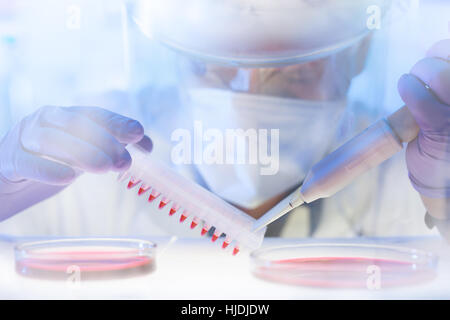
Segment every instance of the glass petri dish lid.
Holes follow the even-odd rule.
[[[75,275],[80,280],[101,280],[126,278],[145,275],[155,270],[155,262],[156,244],[147,240],[135,239],[93,238],[78,238],[76,239],[63,239],[27,242],[16,244],[15,249],[15,264],[16,272],[27,277],[56,280],[66,280]]]
[[[375,289],[422,284],[435,279],[438,257],[432,253],[411,248],[383,245],[322,243],[324,244],[304,244],[265,248],[254,251],[250,256],[252,272],[258,278],[269,281],[299,286],[329,288],[350,288]]]

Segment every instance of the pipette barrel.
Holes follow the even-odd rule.
[[[300,189],[301,196],[307,204],[318,199],[330,196],[334,194],[349,184],[360,175],[377,166],[384,161],[390,158],[402,149],[402,143],[393,131],[386,120],[382,119],[374,124],[333,152],[315,165],[309,172],[305,179],[303,184]]]

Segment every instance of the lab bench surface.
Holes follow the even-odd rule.
[[[273,283],[256,278],[252,275],[248,253],[244,252],[235,256],[224,252],[219,247],[204,239],[177,239],[171,242],[169,237],[138,237],[157,242],[159,247],[156,262],[156,269],[151,273],[134,278],[92,281],[81,281],[76,285],[67,281],[44,280],[27,278],[16,273],[13,247],[16,242],[22,239],[0,235],[0,299],[186,299],[190,300],[203,299],[249,299],[254,300],[267,299],[423,299],[450,298],[450,246],[444,243],[441,239],[433,237],[409,238],[371,238],[345,239],[298,239],[266,238],[262,247],[306,243],[371,243],[395,245],[432,251],[439,256],[437,277],[426,284],[394,288],[381,288],[377,290],[361,289],[334,289],[312,288]]]

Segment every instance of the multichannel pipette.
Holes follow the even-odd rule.
[[[149,190],[148,203],[158,203],[157,207],[161,210],[168,210],[168,216],[179,215],[179,222],[188,224],[192,230],[202,224],[201,235],[205,235],[211,228],[215,228],[211,240],[214,242],[225,233],[224,240],[221,247],[225,249],[229,246],[235,256],[243,246],[249,249],[256,249],[261,245],[265,231],[264,227],[257,232],[253,232],[253,226],[256,220],[194,182],[179,174],[153,157],[153,155],[145,152],[137,145],[127,146],[127,148],[133,160],[130,169],[119,176],[120,180],[130,179],[128,183],[129,190],[140,184],[137,194],[142,197]]]
[[[409,110],[405,106],[385,119],[380,120],[343,145],[313,166],[299,188],[256,221],[253,230],[258,231],[289,212],[293,209],[305,203],[310,203],[320,198],[329,197],[342,189],[353,181],[357,177],[380,164],[391,157],[402,149],[402,143],[410,142],[418,136],[419,128]]]
[[[158,209],[169,208],[168,215],[172,216],[179,213],[179,221],[191,220],[187,223],[193,229],[202,224],[201,235],[205,235],[213,226],[215,230],[211,240],[214,242],[225,233],[222,248],[233,247],[232,254],[237,254],[242,246],[251,249],[256,249],[261,245],[267,225],[304,203],[309,203],[318,199],[330,196],[342,189],[363,173],[385,161],[401,150],[404,143],[412,141],[418,134],[419,128],[413,117],[405,106],[390,116],[377,122],[333,152],[314,166],[307,175],[301,187],[257,220],[251,217],[194,182],[177,173],[135,145],[127,147],[133,159],[131,168],[118,177],[122,180],[130,178],[127,188],[131,189],[139,184],[138,196],[150,191],[147,201],[152,202],[158,198]]]

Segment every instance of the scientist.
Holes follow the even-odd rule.
[[[171,97],[171,119],[184,117],[186,123],[200,121],[208,127],[224,131],[228,129],[279,129],[279,170],[274,175],[260,175],[260,165],[233,163],[194,164],[192,170],[197,181],[212,191],[257,219],[298,185],[312,165],[334,149],[340,142],[336,138],[347,114],[347,96],[352,80],[363,71],[371,37],[348,23],[350,16],[358,21],[354,13],[366,4],[353,5],[344,16],[334,16],[341,31],[331,32],[322,25],[312,30],[294,28],[298,20],[319,18],[316,6],[302,2],[292,10],[293,14],[283,19],[286,28],[276,28],[269,23],[279,23],[278,19],[268,19],[261,25],[268,32],[261,32],[255,26],[266,11],[262,8],[259,15],[248,9],[237,33],[220,27],[230,22],[224,14],[215,19],[216,27],[204,28],[204,24],[190,25],[193,21],[179,17],[179,27],[164,31],[167,21],[160,21],[160,40],[177,51],[180,87]],[[431,47],[426,56],[398,81],[399,94],[415,118],[421,130],[417,138],[406,148],[406,166],[411,184],[417,193],[413,195],[396,179],[405,162],[384,166],[333,197],[301,208],[277,222],[268,228],[268,235],[295,236],[315,236],[400,235],[423,234],[425,229],[437,226],[443,235],[450,236],[450,40],[443,40]],[[150,120],[143,118],[138,121],[99,107],[69,107],[45,106],[26,117],[10,129],[0,142],[0,220],[5,220],[20,212],[73,187],[84,173],[122,172],[130,166],[132,159],[125,148],[127,144],[139,143],[150,151],[153,142],[143,134]],[[150,13],[139,6],[136,20],[144,34],[148,31],[142,17]],[[144,104],[150,107],[169,104],[157,98],[165,95],[153,94]],[[212,23],[215,11],[205,10],[210,16],[195,22]],[[171,137],[167,125],[158,135],[169,141]],[[93,186],[84,183],[77,188],[88,194]],[[86,233],[81,226],[78,233]],[[114,201],[126,202],[115,197]],[[173,112],[175,103],[179,107]],[[57,210],[64,211],[64,205]]]

